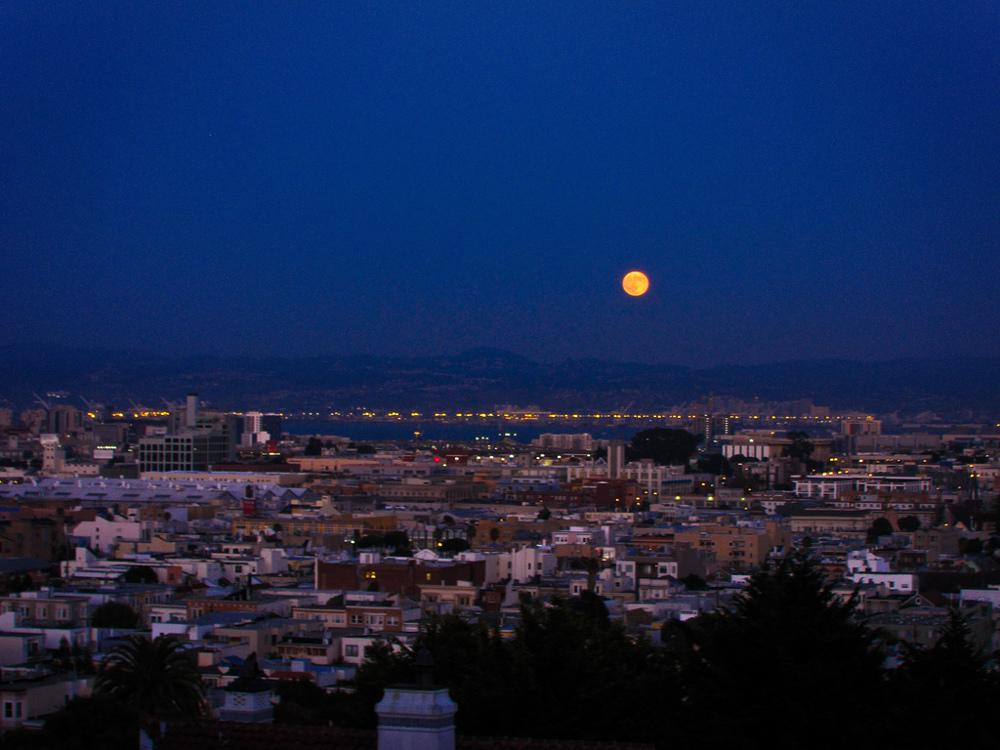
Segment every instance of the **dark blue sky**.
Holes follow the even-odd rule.
[[[165,351],[263,355],[448,353],[492,345],[542,360],[592,357],[698,365],[838,356],[864,359],[1000,353],[1000,9],[996,2],[657,3],[539,2],[32,2],[13,0],[0,6],[0,230],[4,303],[0,308],[0,343],[32,341]],[[634,267],[649,274],[652,290],[640,299],[623,295],[620,277]]]

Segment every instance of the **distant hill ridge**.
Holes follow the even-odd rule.
[[[945,418],[979,422],[995,420],[1000,411],[1000,359],[972,358],[914,359],[866,362],[837,359],[696,368],[675,365],[623,363],[584,359],[545,364],[499,349],[482,348],[451,355],[419,357],[331,355],[298,358],[197,356],[172,357],[160,354],[18,344],[0,346],[0,404],[19,411],[33,405],[33,392],[67,391],[82,407],[81,397],[126,408],[132,401],[153,407],[197,390],[206,401],[223,408],[248,408],[292,411],[367,408],[382,409],[490,409],[497,404],[535,405],[550,411],[615,410],[632,403],[631,411],[658,411],[710,397],[788,401],[808,399],[818,406],[908,415],[933,412]]]

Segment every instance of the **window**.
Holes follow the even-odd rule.
[[[345,645],[345,657],[358,657],[358,645]]]
[[[363,616],[360,614],[351,614],[350,617],[350,623],[353,625],[361,625],[363,622]]]

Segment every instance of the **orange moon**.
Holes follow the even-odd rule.
[[[647,276],[643,273],[639,271],[631,271],[623,277],[622,286],[625,292],[631,296],[641,296],[649,289],[649,281]]]

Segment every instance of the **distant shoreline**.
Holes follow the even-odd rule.
[[[323,435],[347,437],[354,441],[377,442],[410,442],[416,440],[414,432],[420,430],[420,442],[448,441],[497,443],[505,439],[518,444],[526,444],[546,433],[588,433],[596,439],[610,439],[624,435],[625,440],[643,426],[629,426],[623,431],[621,427],[601,427],[590,424],[572,426],[546,423],[529,425],[517,424],[458,424],[430,421],[419,423],[414,421],[396,422],[370,422],[327,420],[308,421],[300,420],[290,420],[282,424],[282,431],[294,435]]]

